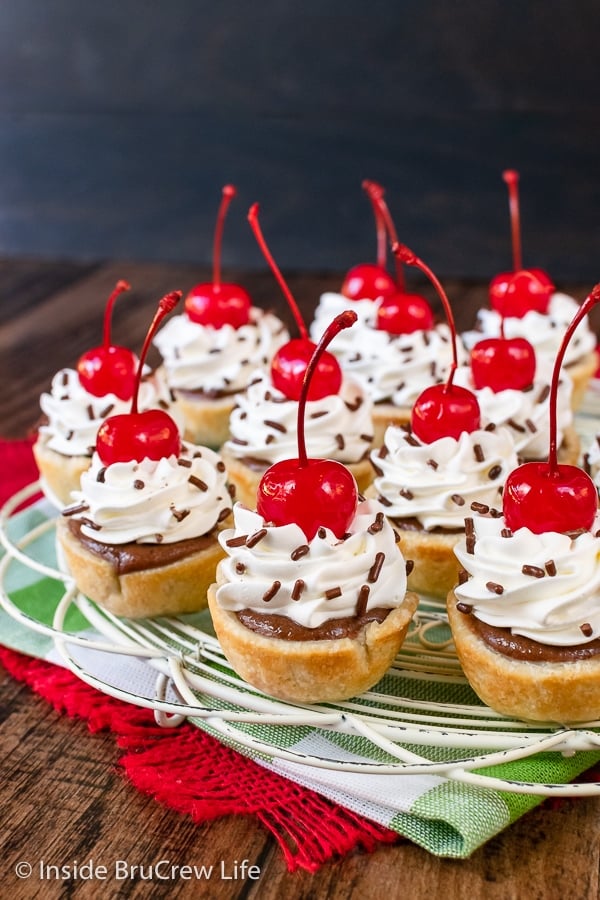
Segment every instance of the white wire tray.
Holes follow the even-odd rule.
[[[600,795],[600,782],[544,783],[508,779],[479,773],[477,769],[523,760],[548,751],[570,756],[582,751],[600,751],[600,719],[577,728],[535,724],[504,718],[479,702],[466,682],[453,648],[443,605],[424,599],[407,638],[390,671],[373,690],[343,703],[306,705],[286,703],[267,696],[242,681],[230,667],[214,635],[208,611],[191,617],[136,620],[120,619],[104,611],[77,592],[71,578],[59,569],[58,564],[48,565],[36,558],[36,543],[42,538],[53,537],[55,519],[45,519],[17,541],[9,536],[14,510],[40,490],[37,481],[15,495],[0,511],[0,539],[6,551],[0,563],[0,606],[23,626],[50,637],[64,662],[80,679],[108,695],[153,710],[158,724],[173,728],[188,718],[227,744],[254,757],[278,759],[324,769],[371,774],[438,775],[484,788],[547,796]],[[55,609],[52,625],[42,623],[16,606],[6,588],[6,577],[14,565],[61,583],[65,590]],[[108,655],[147,661],[156,671],[151,692],[138,692],[112,675],[120,667],[97,663]],[[317,729],[328,738],[328,755],[313,755],[293,749],[296,732],[300,738],[307,729]],[[67,631],[66,614],[75,606],[91,626],[84,632]]]

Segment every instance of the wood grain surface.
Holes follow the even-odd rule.
[[[369,854],[358,852],[325,865],[316,873],[288,872],[276,842],[253,818],[230,816],[199,825],[140,794],[124,780],[117,767],[119,752],[110,733],[91,734],[82,722],[58,715],[45,701],[1,671],[0,676],[0,711],[1,895],[20,900],[32,898],[185,897],[261,900],[336,898],[355,900],[384,896],[419,900],[439,895],[474,900],[592,900],[599,895],[600,849],[600,802],[596,799],[567,800],[538,807],[464,861],[440,859],[403,840]],[[39,394],[59,367],[74,363],[80,353],[100,341],[103,302],[119,277],[131,280],[131,298],[116,305],[114,339],[138,347],[156,301],[166,290],[186,289],[209,273],[194,267],[152,264],[79,264],[5,260],[0,265],[0,366],[0,434],[19,438],[36,424]],[[211,879],[209,883],[131,879],[118,884],[73,880],[64,883],[16,878],[14,868],[19,861],[58,863],[92,860],[111,867],[117,859],[144,866],[165,858],[179,865],[221,865],[231,872],[236,861],[247,860],[260,868],[257,881]],[[446,281],[460,327],[471,324],[475,309],[485,301],[486,289],[482,283]],[[339,285],[340,275],[289,275],[289,282],[304,310],[309,314],[323,288]],[[253,292],[257,303],[283,310],[278,290],[268,273],[237,273]],[[590,286],[565,285],[581,298]]]

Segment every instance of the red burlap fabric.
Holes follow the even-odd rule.
[[[123,751],[118,763],[125,775],[136,788],[166,806],[191,817],[198,823],[229,814],[254,815],[276,839],[291,871],[299,867],[313,872],[330,859],[358,848],[370,851],[383,842],[390,843],[399,839],[396,833],[369,821],[303,787],[272,773],[187,723],[177,729],[162,729],[156,725],[152,712],[109,697],[83,683],[70,672],[46,662],[28,657],[0,646],[0,661],[11,676],[23,682],[53,705],[59,713],[82,719],[91,732],[107,729],[115,735],[117,747]],[[38,477],[29,440],[0,441],[0,470],[3,474],[0,486],[0,505],[16,491]]]

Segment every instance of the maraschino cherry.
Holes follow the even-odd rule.
[[[416,400],[411,411],[411,430],[423,442],[429,444],[443,437],[458,438],[463,431],[472,432],[480,428],[480,409],[476,396],[469,390],[453,383],[454,374],[458,365],[457,340],[456,328],[450,304],[442,285],[429,267],[404,245],[395,243],[392,248],[395,255],[405,264],[416,266],[431,280],[443,304],[452,338],[453,357],[446,383],[433,385],[425,389]]]
[[[503,512],[507,526],[513,531],[525,527],[537,534],[546,532],[575,533],[592,528],[598,509],[598,494],[596,486],[588,474],[577,466],[558,463],[557,432],[557,394],[562,365],[567,346],[575,330],[583,318],[600,299],[600,284],[597,284],[578,310],[564,335],[555,361],[549,398],[550,432],[548,462],[528,462],[513,470],[506,480],[503,492]]]
[[[222,190],[222,198],[218,213],[214,239],[213,258],[213,282],[201,283],[192,288],[185,300],[185,310],[189,318],[196,323],[218,329],[227,324],[236,329],[248,323],[250,319],[251,299],[248,293],[242,286],[232,283],[221,282],[221,251],[224,222],[228,208],[237,191],[233,185],[225,185]]]
[[[315,352],[316,346],[309,338],[307,330],[298,306],[275,261],[267,246],[258,221],[259,204],[255,202],[249,210],[248,220],[261,250],[272,270],[290,307],[301,334],[300,338],[292,339],[278,349],[271,360],[271,378],[274,386],[290,400],[299,400],[301,393],[306,369]],[[328,352],[320,354],[310,385],[308,399],[314,401],[339,392],[342,381],[342,373],[338,362],[334,355]]]
[[[543,314],[547,313],[550,298],[555,288],[550,278],[543,270],[536,268],[522,269],[520,213],[518,188],[519,174],[514,170],[506,170],[503,174],[503,178],[508,187],[513,255],[513,271],[501,273],[494,278],[490,285],[490,305],[503,317],[521,318],[528,312],[533,310]]]
[[[396,289],[394,293],[384,297],[378,307],[376,321],[376,328],[392,334],[410,334],[416,331],[423,331],[432,329],[434,325],[434,314],[427,300],[419,294],[407,292],[401,263],[396,255]],[[385,199],[383,189],[374,181],[364,181],[363,186],[370,198],[379,219],[384,225],[390,243],[394,245],[399,243],[394,223]]]
[[[104,316],[103,344],[87,351],[78,359],[77,370],[80,383],[89,394],[100,398],[112,393],[123,401],[130,400],[133,394],[137,367],[137,357],[129,348],[111,344],[111,325],[112,313],[115,301],[123,293],[131,288],[127,281],[119,280],[107,301]]]
[[[298,458],[280,461],[271,466],[262,477],[257,492],[257,511],[265,520],[276,525],[297,524],[310,542],[320,527],[329,528],[339,539],[343,538],[356,513],[358,494],[356,482],[351,472],[341,463],[331,460],[307,458],[304,428],[305,409],[312,378],[318,366],[319,359],[332,339],[343,329],[351,326],[358,318],[353,310],[346,310],[337,316],[324,332],[307,366],[298,405],[297,428]]]
[[[488,386],[494,393],[509,389],[521,391],[533,385],[536,369],[536,361],[535,350],[529,341],[522,337],[506,338],[504,332],[504,321],[501,317],[500,337],[482,339],[471,350],[470,359],[473,384],[477,390]]]
[[[387,270],[386,266],[387,248],[387,231],[385,223],[370,191],[379,191],[383,197],[383,189],[374,182],[364,181],[362,186],[371,201],[374,213],[377,233],[377,263],[361,263],[351,268],[345,276],[340,292],[344,296],[351,300],[359,300],[366,299],[373,300],[383,299],[393,296],[398,290],[397,283]]]
[[[106,465],[118,462],[141,461],[146,458],[156,460],[173,455],[179,455],[181,448],[181,440],[177,424],[164,410],[158,409],[138,410],[138,399],[142,370],[152,339],[159,325],[166,315],[172,311],[183,294],[180,290],[168,294],[160,300],[157,310],[148,331],[140,354],[132,400],[130,413],[108,417],[102,424],[97,432],[96,449],[102,462]]]

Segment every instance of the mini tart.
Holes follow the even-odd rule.
[[[447,613],[458,657],[466,677],[474,691],[485,704],[503,715],[536,722],[569,723],[588,722],[600,718],[600,655],[567,662],[539,662],[512,658],[491,648],[477,632],[472,623],[472,616],[457,609],[457,599],[453,590],[447,596]]]
[[[385,431],[389,425],[394,425],[401,426],[410,424],[411,418],[412,405],[404,406],[396,406],[391,403],[380,403],[374,403],[372,415],[374,437],[371,445],[376,448],[382,446],[384,442]]]
[[[581,449],[580,439],[574,425],[569,425],[563,432],[563,439],[558,450],[558,462],[573,465],[577,465],[580,459]]]
[[[571,378],[573,383],[571,398],[571,406],[574,411],[578,410],[581,406],[588,386],[596,371],[600,362],[600,356],[595,350],[588,353],[576,362],[566,366],[566,370]]]
[[[199,541],[183,542],[192,548],[186,555],[165,564],[122,572],[111,562],[108,553],[119,548],[107,546],[107,554],[103,556],[101,550],[94,552],[80,540],[70,524],[70,519],[60,518],[57,523],[57,538],[69,571],[81,593],[114,615],[131,618],[140,618],[158,616],[174,616],[198,611],[206,607],[208,588],[214,580],[217,565],[225,555],[218,541],[218,530],[229,525],[229,518]],[[174,545],[143,545],[155,548],[160,560],[160,550],[167,550]]]
[[[235,406],[235,399],[233,394],[224,394],[213,399],[205,396],[200,392],[186,390],[172,389],[175,400],[175,405],[183,420],[183,439],[191,443],[206,446],[218,451],[230,435],[229,428],[229,418]]]
[[[246,506],[255,508],[258,487],[262,476],[270,464],[256,459],[256,466],[249,464],[242,459],[235,457],[226,447],[222,447],[219,452],[226,466],[229,482],[235,486],[236,492],[236,499]],[[373,469],[368,458],[355,463],[344,463],[345,467],[351,471],[357,482],[359,493],[364,493],[373,480]]]
[[[49,447],[47,438],[39,435],[33,446],[33,454],[38,467],[44,492],[52,502],[60,508],[67,506],[72,502],[71,492],[80,489],[80,477],[90,466],[92,457],[83,455],[67,456],[54,450]]]
[[[452,588],[457,584],[460,566],[454,554],[454,548],[459,540],[464,536],[464,531],[429,531],[403,527],[401,520],[391,518],[390,522],[400,535],[400,547],[405,558],[412,561],[414,565],[408,576],[408,586],[410,590],[433,597],[444,599]]]
[[[408,591],[401,605],[391,610],[383,622],[371,622],[362,628],[356,638],[347,637],[330,640],[286,640],[260,635],[242,624],[235,613],[221,608],[215,599],[218,586],[215,582],[208,591],[208,603],[214,627],[224,653],[236,673],[251,685],[270,695],[289,702],[310,703],[340,701],[360,694],[374,686],[390,667],[404,640],[418,604],[418,596]]]

